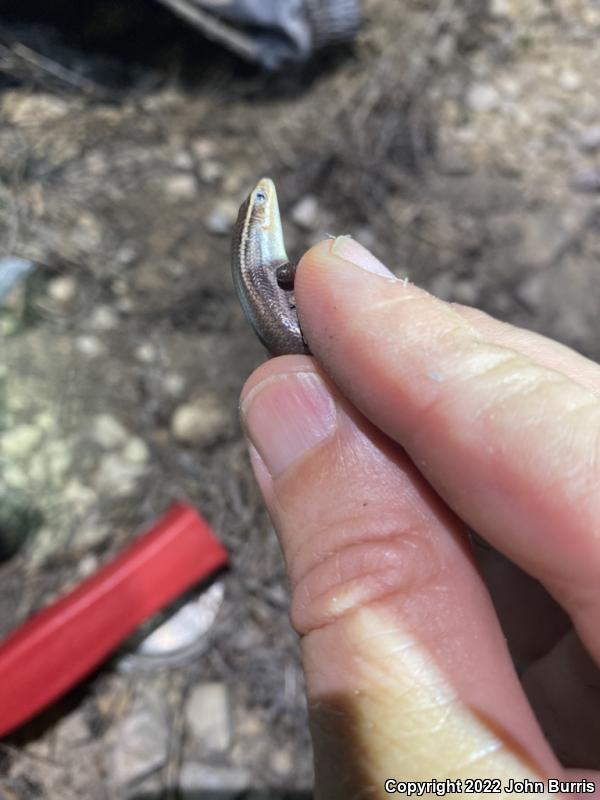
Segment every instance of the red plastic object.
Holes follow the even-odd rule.
[[[114,559],[61,598],[32,617],[0,643],[0,736],[4,735],[33,716],[74,685],[97,666],[144,620],[167,604],[188,588],[227,563],[227,553],[207,524],[191,506],[176,504],[148,531]]]

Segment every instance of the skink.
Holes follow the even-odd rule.
[[[232,272],[234,285],[245,314],[261,341],[271,355],[298,354],[310,352],[299,325],[295,302],[294,285],[296,266],[290,262],[286,253],[276,191],[272,179],[262,178],[241,206],[234,230],[232,245]]]

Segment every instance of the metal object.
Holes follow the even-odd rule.
[[[219,579],[195,597],[183,605],[147,635],[142,632],[141,639],[131,652],[119,659],[118,668],[125,673],[142,669],[178,665],[193,659],[205,649],[209,642],[208,633],[214,623],[224,598],[224,582]]]
[[[301,330],[296,309],[294,290],[295,265],[291,264],[286,253],[277,196],[274,184],[269,178],[262,178],[241,207],[234,230],[232,245],[232,277],[238,296],[247,318],[261,341],[271,355],[297,354],[310,352]]]
[[[6,637],[0,644],[0,737],[25,722],[71,688],[101,663],[142,623],[200,581],[205,580],[226,565],[228,557],[205,520],[191,506],[179,503],[172,506],[153,526],[119,554],[69,592],[38,612]]]

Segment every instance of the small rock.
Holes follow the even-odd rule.
[[[103,448],[109,450],[124,446],[129,438],[129,434],[121,422],[115,417],[109,414],[100,414],[93,418],[91,426],[92,438]]]
[[[118,497],[125,497],[133,493],[139,480],[145,473],[145,465],[127,461],[122,455],[110,453],[102,456],[96,475],[98,491]]]
[[[238,209],[233,203],[227,202],[223,202],[214,208],[208,215],[206,222],[206,226],[209,232],[218,235],[229,235],[237,218]]]
[[[595,0],[594,4],[597,8],[586,8],[582,9],[582,22],[586,29],[591,29],[597,27],[600,23],[600,9],[598,6],[598,0]]]
[[[95,331],[102,332],[115,329],[118,326],[119,320],[118,314],[109,306],[105,305],[99,305],[94,310],[91,315],[88,323],[90,328]]]
[[[456,52],[457,41],[456,36],[452,33],[441,33],[432,44],[431,58],[441,66],[445,66],[449,65]]]
[[[56,425],[56,419],[51,413],[47,411],[43,411],[35,416],[35,423],[37,427],[46,432],[50,431],[55,429]]]
[[[124,244],[117,250],[116,255],[117,262],[124,265],[130,265],[138,258],[138,250],[133,244]]]
[[[594,167],[583,167],[575,173],[572,182],[573,189],[580,192],[589,193],[593,193],[600,192],[600,168]]]
[[[41,566],[46,560],[50,556],[54,554],[64,546],[64,542],[61,541],[60,536],[55,529],[44,525],[37,530],[28,554],[28,562],[37,567]],[[31,487],[31,479],[28,486]],[[3,478],[7,477],[3,474]]]
[[[284,749],[275,749],[270,756],[270,765],[273,772],[280,777],[288,776],[292,771],[294,764],[293,759],[289,751]]]
[[[98,218],[89,212],[81,212],[78,218],[75,226],[70,236],[70,242],[77,248],[85,252],[91,252],[95,250],[100,246],[102,239],[102,227]]]
[[[86,511],[95,504],[97,497],[96,492],[90,487],[83,484],[78,479],[71,479],[63,490],[62,498],[69,506],[73,513],[82,513]]]
[[[22,424],[6,432],[0,440],[0,450],[5,457],[18,458],[22,458],[33,452],[39,445],[42,435],[42,431],[36,426],[28,424]]]
[[[143,294],[162,294],[172,289],[173,283],[167,274],[164,267],[164,260],[148,260],[138,269],[136,269],[131,278],[132,289]]]
[[[182,170],[190,170],[194,166],[194,162],[193,158],[191,154],[185,150],[179,150],[175,155],[173,161],[174,166]]]
[[[473,111],[486,112],[496,109],[500,103],[500,96],[495,87],[489,84],[475,83],[469,89],[467,95],[467,104]]]
[[[295,204],[291,211],[291,217],[294,222],[299,227],[305,230],[313,230],[319,225],[320,219],[320,210],[318,201],[316,197],[312,195],[306,195]]]
[[[85,158],[85,166],[90,175],[92,175],[96,177],[105,175],[107,173],[109,166],[108,160],[105,154],[97,150],[89,153]]]
[[[186,384],[185,377],[178,373],[172,372],[164,375],[163,380],[163,386],[166,392],[173,397],[181,396],[185,388]]]
[[[490,4],[489,9],[490,14],[495,17],[501,17],[510,16],[511,11],[510,4],[509,0],[490,0]]]
[[[11,489],[23,489],[31,484],[30,478],[28,472],[19,467],[14,464],[9,464],[3,468],[2,475],[3,483]]]
[[[32,93],[17,90],[7,92],[2,103],[2,110],[6,116],[13,124],[26,126],[31,125],[39,126],[44,122],[57,119],[66,115],[69,109],[69,105],[67,101],[53,94]]]
[[[188,728],[195,739],[199,741],[204,751],[219,752],[225,751],[229,747],[231,739],[230,718],[227,688],[223,683],[212,682],[198,685],[193,689],[188,698],[185,711]]]
[[[218,399],[211,395],[205,395],[191,403],[183,404],[176,409],[171,420],[171,432],[175,439],[182,444],[209,445],[217,441],[229,425],[229,418]]]
[[[52,757],[53,746],[49,736],[45,738],[37,738],[30,741],[24,745],[24,749],[27,754],[38,760],[50,760]],[[18,796],[16,795],[13,797],[9,796],[8,800],[17,800]]]
[[[198,173],[202,181],[207,184],[212,184],[217,182],[224,175],[225,169],[222,163],[212,159],[208,159],[200,163],[198,169]]]
[[[204,137],[199,137],[192,142],[191,148],[195,156],[198,160],[202,160],[210,158],[214,156],[217,150],[216,144],[215,142]]]
[[[79,561],[77,570],[80,577],[83,578],[87,577],[94,573],[98,569],[99,563],[98,558],[94,554],[90,553],[86,555]]]
[[[95,336],[82,335],[76,338],[75,343],[76,348],[81,354],[90,358],[96,358],[104,353],[104,347],[101,341]]]
[[[0,316],[0,340],[4,337],[12,336],[17,332],[19,324],[19,318],[15,315],[6,315],[4,316]]]
[[[195,199],[197,192],[197,185],[196,178],[191,174],[182,173],[169,176],[164,181],[163,187],[168,200],[176,202]]]
[[[75,297],[77,290],[77,282],[72,276],[60,276],[49,281],[47,285],[47,290],[48,296],[62,308],[68,308]]]
[[[580,74],[570,69],[563,69],[559,75],[558,81],[561,88],[567,91],[576,91],[580,89],[582,84],[582,78]]]
[[[61,481],[71,466],[71,450],[68,442],[61,439],[57,439],[44,443],[44,447],[37,450],[32,457],[29,465],[30,475],[31,479],[40,483],[49,484]]]
[[[501,95],[505,97],[507,96],[513,99],[518,98],[521,94],[523,87],[519,80],[509,75],[503,75],[498,81],[498,85]]]
[[[238,714],[236,729],[236,734],[243,737],[252,737],[254,738],[266,736],[265,730],[265,726],[259,716],[255,713],[253,713],[246,709],[241,716]]]
[[[241,173],[233,169],[227,169],[223,177],[223,190],[228,194],[239,196],[244,190],[247,191],[248,185],[248,179],[246,173]]]
[[[121,721],[116,730],[116,739],[112,754],[112,776],[117,785],[122,786],[141,779],[164,764],[168,755],[169,729],[163,716],[150,709],[141,709],[136,711]]]
[[[180,278],[184,276],[189,273],[189,267],[185,264],[178,260],[167,260],[164,265],[165,269],[167,273],[175,278]]]
[[[218,797],[224,800],[232,800],[239,796],[239,792],[249,788],[252,780],[251,775],[245,770],[241,768],[215,766],[193,762],[184,762],[179,772],[179,785],[182,793],[203,792],[219,792]],[[224,792],[232,792],[231,797]]]
[[[144,342],[135,348],[135,355],[136,359],[143,363],[151,363],[155,361],[157,356],[157,352],[155,346],[149,342]]]
[[[150,456],[150,451],[145,441],[140,437],[131,437],[125,446],[122,451],[123,458],[127,461],[134,464],[144,464],[148,463]]]
[[[580,134],[577,140],[578,147],[582,150],[589,152],[592,152],[600,149],[600,124],[587,129]]]

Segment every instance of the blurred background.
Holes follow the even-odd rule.
[[[173,12],[172,4],[141,0],[42,3],[24,0],[0,4],[0,244],[0,434],[0,637],[111,558],[175,499],[184,499],[200,509],[232,556],[198,654],[171,664],[130,662],[134,643],[38,719],[0,743],[0,798],[309,798],[311,757],[297,641],[287,619],[287,590],[281,556],[250,471],[237,416],[239,388],[265,354],[245,321],[231,285],[228,242],[238,208],[258,177],[269,175],[278,187],[289,252],[293,258],[327,234],[352,234],[395,271],[442,297],[481,308],[505,321],[543,332],[596,359],[600,356],[596,330],[600,300],[600,48],[600,2],[584,0],[362,0],[362,22],[355,35],[324,49],[284,50],[277,63],[265,64],[252,26],[246,30],[249,51]]]

